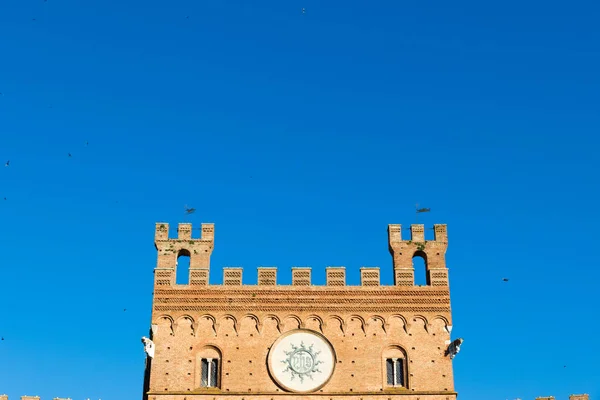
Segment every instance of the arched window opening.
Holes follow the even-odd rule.
[[[189,284],[190,252],[186,250],[180,250],[177,257],[176,272],[176,284],[182,284],[186,285]]]
[[[414,280],[414,285],[420,286],[424,286],[429,284],[427,277],[427,262],[425,253],[419,251],[413,256]]]
[[[210,347],[204,347],[197,355],[197,370],[198,370],[196,382],[196,387],[209,388],[220,388],[221,355],[220,353],[216,348]]]
[[[385,379],[385,387],[399,387],[408,388],[407,379],[407,365],[405,352],[399,346],[393,346],[385,350],[383,356]]]

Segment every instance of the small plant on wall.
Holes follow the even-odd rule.
[[[423,242],[414,242],[414,243],[416,246],[418,251],[423,251],[425,248],[425,243]],[[409,245],[413,244],[412,240],[411,240],[407,242]]]

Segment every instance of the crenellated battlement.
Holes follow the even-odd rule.
[[[390,243],[406,242],[408,244],[411,242],[436,242],[447,243],[447,225],[443,224],[434,224],[433,231],[434,229],[434,241],[425,241],[425,227],[421,224],[412,224],[410,227],[411,237],[407,240],[402,240],[402,226],[399,224],[388,224],[389,239]]]
[[[445,255],[448,243],[447,228],[445,224],[437,224],[432,228],[434,232],[434,240],[425,240],[425,225],[416,224],[410,225],[410,239],[402,240],[402,225],[392,223],[388,228],[388,245],[393,258],[394,278],[394,286],[414,286],[414,275],[413,258],[422,257],[425,261],[427,286],[448,286],[448,275],[445,263]],[[155,272],[155,287],[176,286],[175,279],[178,258],[182,256],[190,256],[189,286],[209,286],[210,257],[214,246],[214,224],[201,224],[201,238],[192,238],[192,225],[188,223],[179,223],[177,238],[168,238],[169,227],[168,223],[156,223],[155,244],[158,251],[158,260]],[[380,267],[364,267],[360,269],[360,286],[381,286]],[[291,286],[312,286],[312,268],[293,266],[292,271],[292,279]],[[326,267],[326,286],[346,286],[346,271],[344,267]],[[277,286],[277,267],[262,267],[258,267],[258,286]],[[225,267],[223,271],[223,286],[241,286],[243,271],[242,267]]]
[[[303,286],[325,287],[332,286],[336,287],[343,286],[351,286],[346,284],[346,268],[342,266],[326,267],[326,281],[324,285],[315,285],[312,281],[312,267],[291,267],[291,284],[284,284],[278,283],[277,278],[279,270],[276,266],[267,267],[259,266],[257,269],[257,282],[255,285],[243,283],[242,277],[244,273],[244,268],[240,267],[223,267],[223,279],[222,284],[210,284],[210,286],[279,286],[283,287],[290,286],[294,287]],[[368,286],[382,286],[380,280],[380,268],[372,266],[360,267],[360,284],[353,287]],[[155,272],[156,282],[160,279],[162,280],[155,285],[162,287],[171,285],[172,272],[168,269],[156,268]],[[199,284],[194,281],[188,285],[184,284],[175,284],[179,289],[188,286],[208,285],[204,282]],[[389,285],[391,288],[395,285]]]
[[[162,242],[166,241],[170,242],[187,241],[201,242],[206,244],[214,242],[214,223],[201,223],[201,238],[193,239],[192,236],[192,223],[178,223],[178,234],[177,238],[169,238],[169,223],[160,223],[156,223],[155,232],[155,242]]]
[[[425,225],[417,224],[410,225],[410,240],[402,240],[402,226],[398,224],[392,224],[388,226],[388,238],[389,250],[393,258],[393,262],[395,283],[398,286],[412,286],[414,283],[414,276],[413,257],[420,257],[424,259],[426,267],[427,285],[436,286],[448,286],[448,277],[445,259],[445,255],[448,244],[447,226],[444,224],[437,224],[433,226],[434,236],[434,240],[425,240]]]
[[[207,285],[209,276],[210,260],[214,244],[214,224],[210,223],[205,223],[201,224],[201,238],[192,238],[192,224],[188,223],[180,223],[178,226],[178,235],[176,239],[170,239],[168,235],[169,229],[169,223],[156,223],[155,234],[155,246],[158,252],[158,257],[156,270],[159,271],[156,275],[155,285],[163,286],[175,284],[175,274],[178,258],[182,256],[186,256],[190,257],[190,264],[189,279],[190,285]]]

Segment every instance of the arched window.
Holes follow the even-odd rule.
[[[417,251],[413,256],[412,263],[413,261],[414,275],[414,285],[424,286],[429,284],[427,274],[427,258],[425,253],[421,251]]]
[[[407,359],[406,354],[402,348],[398,346],[391,346],[384,351],[382,360],[384,364],[383,370],[385,376],[384,387],[393,388],[408,388],[408,384],[407,379],[408,375],[407,370]]]
[[[185,285],[189,284],[189,279],[190,257],[190,251],[183,249],[179,251],[177,256],[176,273],[176,284],[185,284]]]
[[[211,346],[208,346],[201,349],[197,354],[197,360],[196,367],[197,365],[196,382],[196,387],[205,388],[220,388],[221,361],[222,359],[220,351],[216,348]]]

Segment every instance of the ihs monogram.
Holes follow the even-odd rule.
[[[286,368],[282,373],[291,372],[291,380],[298,376],[302,384],[305,377],[309,377],[312,381],[313,379],[312,373],[321,373],[323,372],[316,367],[324,362],[317,360],[317,357],[322,351],[314,351],[313,348],[314,344],[311,344],[307,349],[302,341],[299,347],[291,343],[292,351],[284,351],[287,357],[285,360],[281,360],[281,362],[286,364]]]

